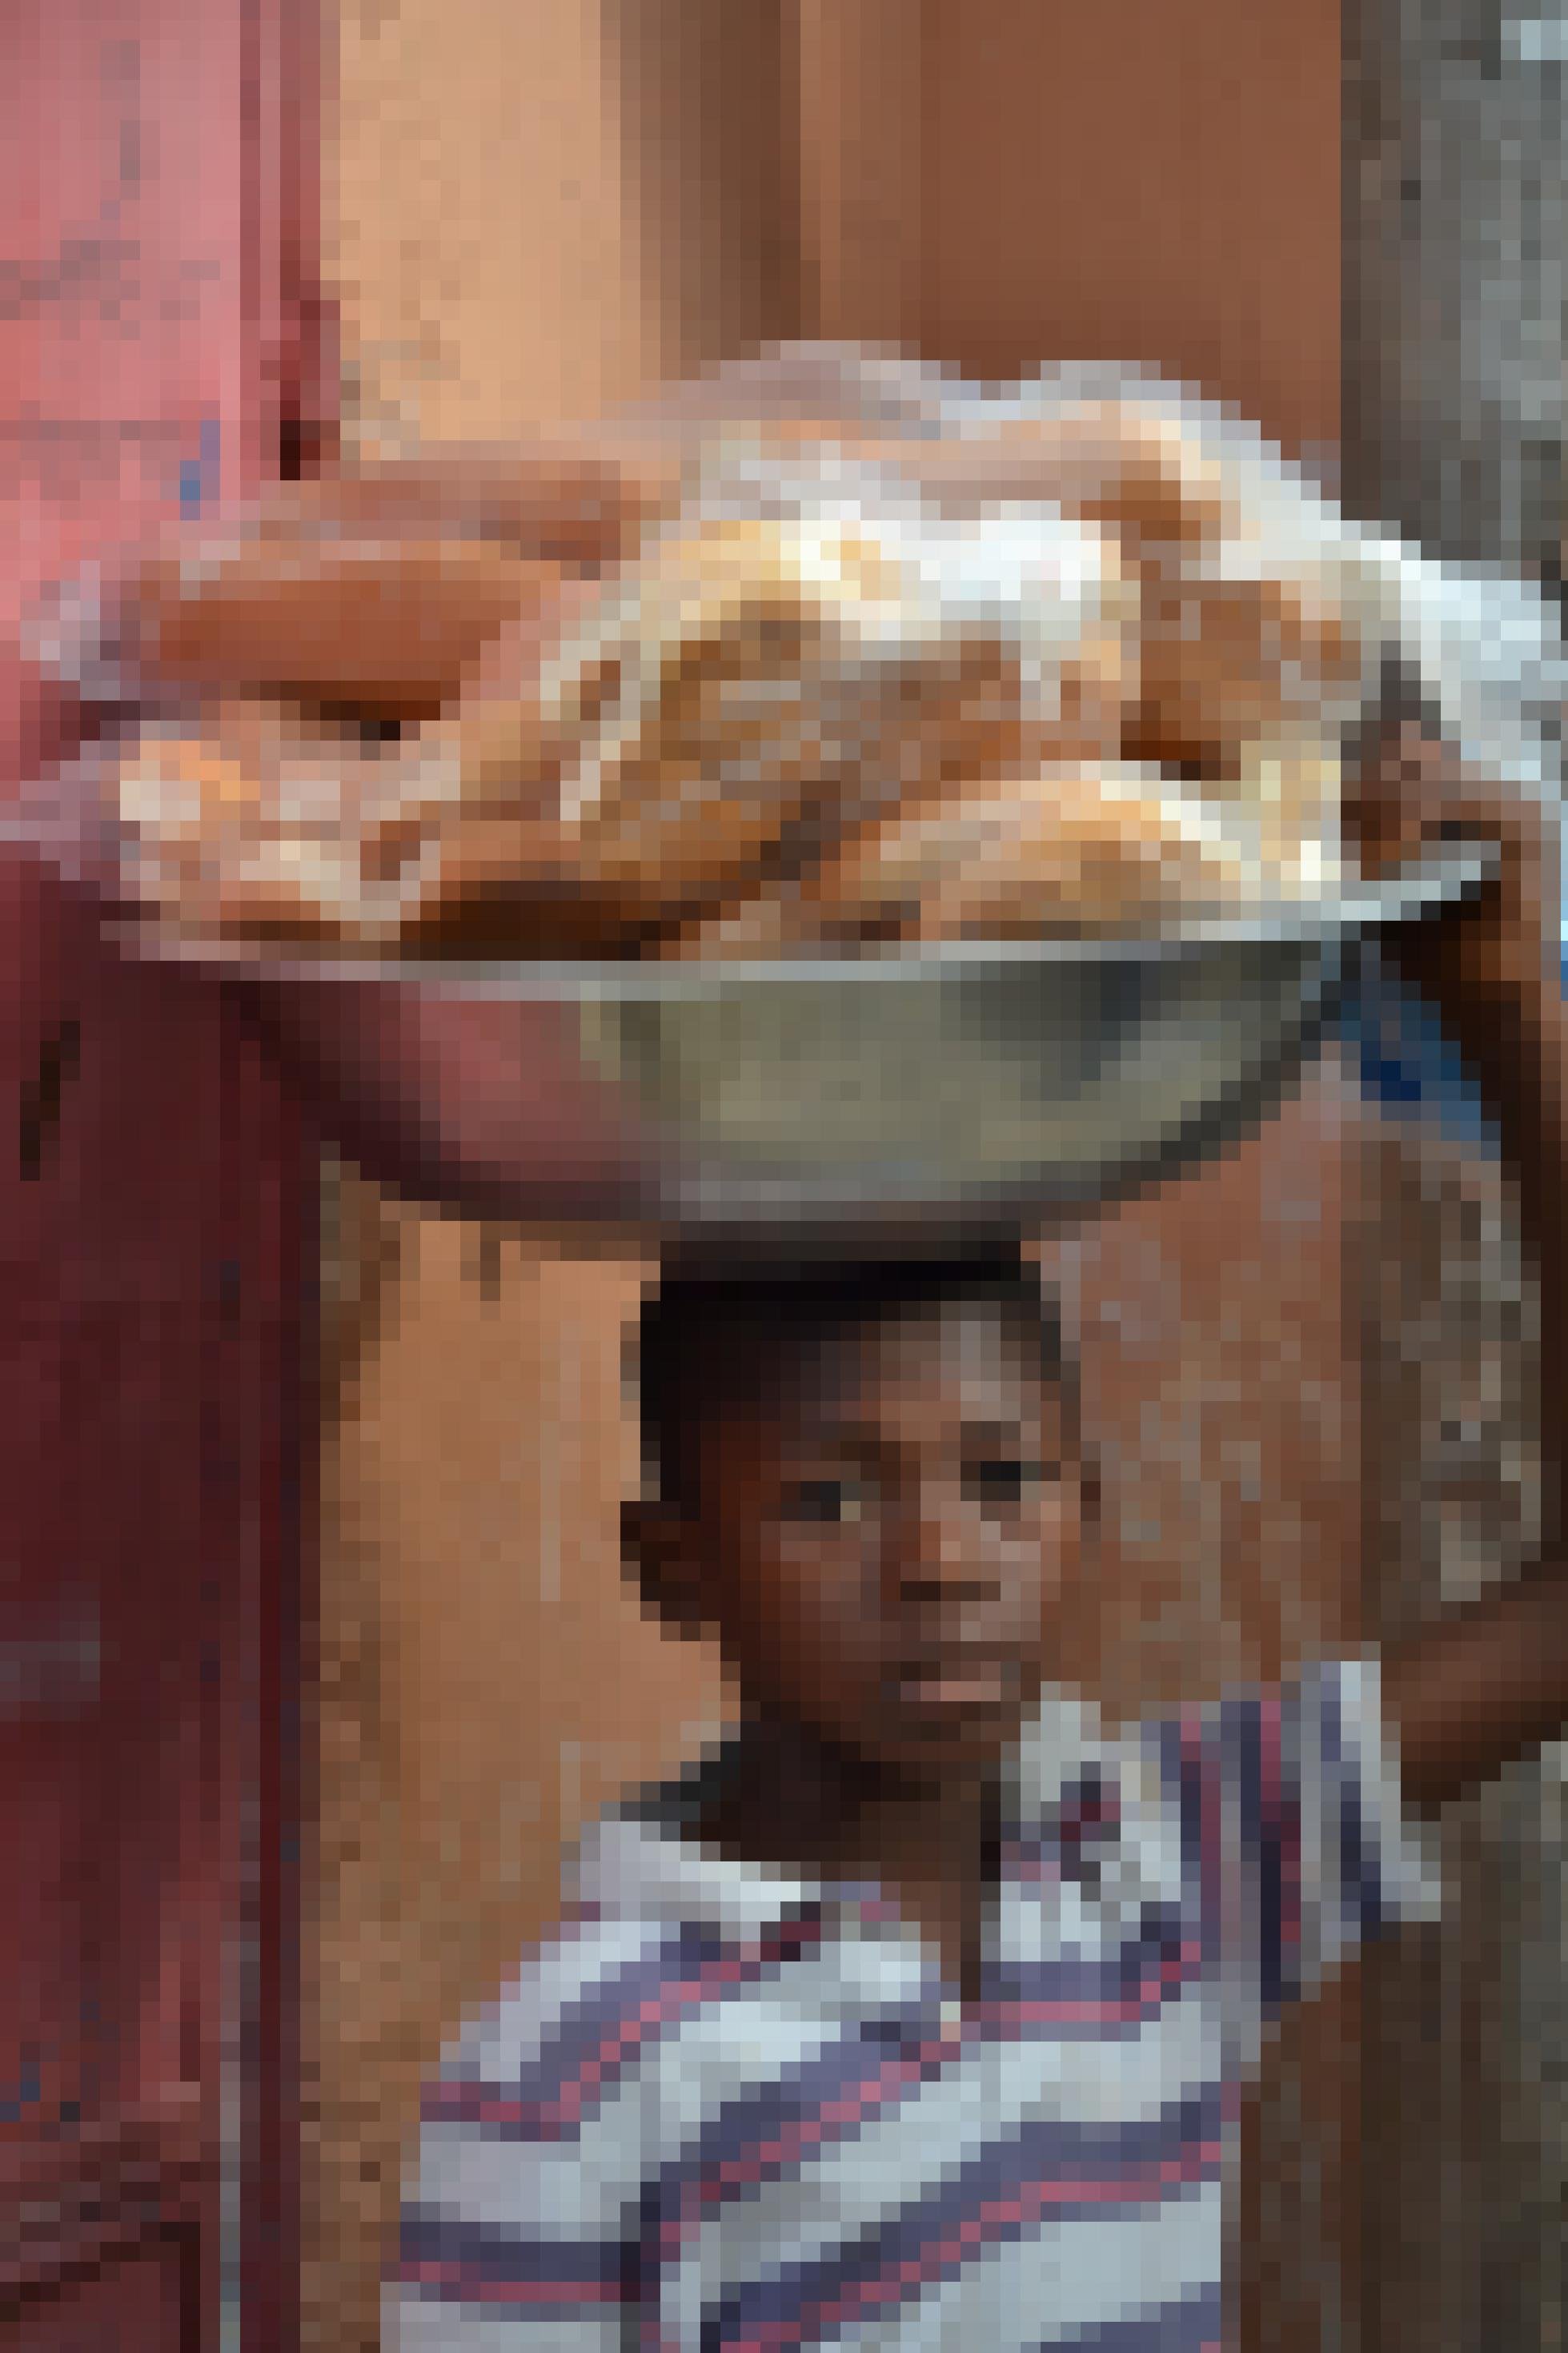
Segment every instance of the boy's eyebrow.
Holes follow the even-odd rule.
[[[830,1452],[862,1459],[884,1456],[894,1449],[885,1430],[860,1425],[848,1419],[804,1427],[792,1435],[790,1451],[817,1453]],[[964,1419],[957,1433],[960,1445],[994,1444],[1026,1451],[1039,1442],[1031,1419],[1014,1420],[999,1417]]]

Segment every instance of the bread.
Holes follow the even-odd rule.
[[[116,785],[126,876],[147,908],[189,933],[391,953],[538,955],[624,953],[636,943],[606,917],[601,892],[585,887],[558,820],[520,793],[462,794],[460,778],[427,751],[368,751],[350,730],[330,729],[269,701],[228,702],[198,724],[149,730],[121,761]]]
[[[658,953],[675,958],[774,955],[805,949],[881,943],[1037,936],[1052,931],[1135,932],[1185,915],[1237,909],[1257,884],[1244,857],[1218,833],[1159,794],[1158,779],[1124,771],[1066,767],[978,790],[972,787],[930,807],[859,828],[817,871],[670,935]]]
[[[1292,574],[1266,550],[1254,488],[1205,448],[1191,426],[1120,402],[1087,400],[1049,416],[939,439],[890,437],[819,420],[770,421],[755,428],[762,445],[796,458],[815,441],[909,477],[939,512],[963,516],[1005,501],[1049,501],[1112,535],[1139,589],[1139,691],[1128,699],[1119,755],[1245,790],[1260,760],[1284,757],[1309,734],[1334,742],[1363,706],[1369,653],[1327,570],[1304,564]]]
[[[490,638],[545,607],[560,593],[561,568],[474,538],[442,537],[309,541],[256,530],[209,541],[143,566],[127,607],[125,658],[165,683],[199,691],[258,695],[351,709],[401,723],[429,717],[450,700],[465,671]]]
[[[1129,715],[1122,745],[1127,757],[1175,768],[1215,787],[1245,786],[1261,759],[1279,756],[1308,737],[1332,745],[1359,708],[1367,659],[1365,649],[1342,619],[1302,585],[1269,579],[1205,577],[1200,575],[1159,580],[1145,586],[1140,694]]]
[[[542,702],[563,735],[580,734],[582,754],[562,778],[561,813],[585,889],[601,889],[616,929],[664,925],[712,906],[857,819],[950,786],[1114,744],[1128,691],[1129,595],[1114,551],[1099,534],[1063,529],[1060,568],[1030,571],[1027,595],[944,598],[936,565],[920,535],[805,516],[710,522],[660,541],[542,684]]]
[[[1046,416],[975,426],[952,437],[925,437],[824,418],[767,418],[725,427],[729,440],[798,462],[829,451],[905,476],[932,503],[952,514],[973,513],[1005,503],[1052,504],[1113,534],[1134,563],[1158,551],[1197,551],[1236,526],[1238,517],[1234,482],[1180,423],[1112,400],[1086,400]]]
[[[255,513],[255,522],[275,543],[291,536],[297,543],[464,540],[486,543],[500,552],[551,563],[565,570],[595,573],[631,559],[647,530],[678,502],[682,477],[680,456],[659,448],[647,435],[626,430],[514,447],[445,445],[406,457],[362,456],[341,472],[271,488]]]
[[[542,670],[585,619],[605,593],[595,583],[563,580],[547,604],[514,621],[484,646],[464,674],[453,706],[408,738],[400,751],[380,765],[375,789],[361,798],[362,855],[367,875],[390,880],[440,829],[458,822],[548,814],[557,807],[563,769],[576,747],[575,736],[544,711]],[[596,705],[584,685],[578,723],[590,723]],[[602,693],[611,691],[613,674],[601,680]]]
[[[360,886],[358,805],[378,781],[381,762],[352,731],[311,722],[295,709],[263,699],[229,698],[198,725],[149,729],[123,757],[117,776],[118,809],[128,873],[148,904],[191,930],[346,940],[370,920]]]
[[[816,945],[1144,927],[1173,916],[1315,889],[1331,871],[1339,723],[1358,707],[1367,652],[1323,572],[1271,570],[1227,474],[1181,427],[1111,402],[1086,402],[1056,417],[941,443],[776,422],[722,437],[719,473],[700,468],[672,521],[670,469],[624,498],[597,544],[647,528],[631,560],[595,579],[480,535],[306,540],[275,515],[211,554],[207,576],[169,584],[146,607],[164,675],[243,688],[196,725],[152,735],[125,764],[119,786],[133,873],[153,903],[192,925],[426,954],[738,955]],[[330,703],[368,711],[405,733],[379,750],[322,715]]]

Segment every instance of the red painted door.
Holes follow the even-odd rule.
[[[242,2314],[246,2352],[289,2343],[296,2274],[291,2210],[294,1792],[290,1774],[302,1530],[299,1376],[307,1297],[305,1154],[292,1112],[224,1007],[190,981],[118,967],[43,874],[14,859],[0,862],[0,2347],[35,2353],[125,2353],[225,2345],[224,2313]],[[163,517],[239,492],[280,461],[300,380],[300,282],[315,134],[304,17],[291,0],[11,0],[0,18],[0,786],[26,776],[73,726],[13,651],[19,616],[37,586]]]

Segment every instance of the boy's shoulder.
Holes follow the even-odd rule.
[[[684,1989],[705,1989],[709,1975],[721,1981],[730,1956],[788,1923],[809,1891],[765,1870],[720,1860],[692,1840],[690,1823],[697,1781],[706,1788],[714,1759],[707,1756],[676,1781],[635,1791],[589,1822],[563,1861],[560,1916],[540,1940],[526,1950],[501,1990],[467,2018],[443,2054],[440,2074],[447,2084],[518,2082],[558,2070],[569,2050],[590,2052],[596,2040],[613,2040],[631,2019],[645,2019]]]
[[[734,1753],[734,1743],[703,1753],[673,1779],[632,1792],[589,1824],[564,1862],[561,1919],[523,1957],[501,1992],[468,2017],[444,2055],[441,2073],[449,2080],[516,2080],[558,2060],[563,2039],[584,2045],[613,2020],[642,2013],[682,1985],[720,1984],[738,1950],[763,1949],[824,1891],[766,1868],[720,1858],[695,1841],[693,1825]],[[1026,1839],[1043,1827],[1058,1831],[1088,1804],[1162,1889],[1184,1852],[1184,1818],[1197,1777],[1237,1785],[1271,1778],[1312,1785],[1323,1801],[1350,1768],[1364,1797],[1392,1802],[1392,1786],[1376,1761],[1376,1670],[1357,1660],[1317,1662],[1291,1683],[1111,1726],[1081,1694],[1051,1690],[1026,1725],[1009,1762],[1010,1823]]]
[[[606,1914],[594,1904],[568,1902],[555,1924],[524,1950],[501,1989],[466,2016],[442,2053],[439,2074],[446,2083],[518,2083],[557,2056],[563,2027],[575,2020],[587,2026],[591,2013],[613,1995],[619,2007],[636,1999],[638,1977],[650,1977],[662,1961],[667,1937],[664,1925],[655,1920]]]

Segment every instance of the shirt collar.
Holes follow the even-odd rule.
[[[670,1781],[638,1791],[589,1827],[567,1868],[568,1889],[577,1901],[609,1917],[639,1917],[710,1925],[726,1936],[752,1934],[800,1911],[851,1894],[842,1887],[720,1855],[694,1841],[689,1829],[746,1736],[742,1732]],[[1003,1768],[1006,1831],[1027,1839],[1043,1826],[1088,1765],[1106,1752],[1098,1710],[1081,1696],[1054,1690],[1046,1694]]]
[[[1082,1694],[1051,1687],[1046,1691],[1007,1762],[1004,1776],[1005,1809],[1010,1830],[1026,1838],[1037,1833],[1057,1811],[1069,1788],[1091,1764],[1109,1763],[1110,1746],[1098,1707]]]

